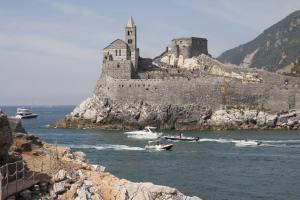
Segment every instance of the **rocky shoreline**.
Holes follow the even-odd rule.
[[[222,109],[213,111],[208,107],[204,107],[196,104],[183,106],[167,104],[162,105],[152,104],[141,101],[131,103],[114,101],[107,98],[100,98],[95,95],[94,94],[74,109],[74,111],[62,119],[50,125],[56,128],[89,128],[112,129],[140,129],[148,125],[156,126],[161,129],[190,130],[211,130],[256,129],[272,129],[295,130],[300,129],[300,110],[293,110],[277,113],[271,113],[264,109],[252,109],[240,106],[226,106]]]
[[[144,182],[136,183],[123,179],[118,178],[107,172],[105,172],[105,168],[98,165],[91,165],[83,152],[73,152],[68,148],[45,143],[35,136],[25,133],[14,132],[9,125],[9,121],[4,114],[0,114],[0,141],[1,149],[0,160],[1,166],[11,162],[22,161],[26,162],[26,170],[36,173],[36,177],[38,183],[8,198],[11,199],[21,199],[25,200],[38,199],[46,200],[50,199],[69,200],[73,199],[78,200],[144,200],[174,200],[202,200],[197,197],[190,197],[186,196],[174,188],[156,185]],[[21,126],[20,121],[13,121],[17,122],[19,129]]]

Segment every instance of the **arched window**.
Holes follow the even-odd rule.
[[[116,48],[115,53],[115,55],[116,57],[118,52]]]
[[[121,56],[121,50],[119,50],[119,56]]]
[[[128,44],[132,44],[132,39],[128,39]]]

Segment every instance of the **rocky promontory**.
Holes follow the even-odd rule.
[[[205,129],[258,129],[263,128],[298,129],[300,104],[300,78],[286,76],[266,71],[262,69],[257,69],[223,63],[215,59],[208,53],[207,42],[205,38],[188,37],[173,39],[165,51],[153,59],[138,57],[137,45],[128,44],[120,39],[116,40],[104,49],[102,68],[101,74],[91,95],[64,118],[52,124],[53,127],[66,128],[74,127],[80,128],[139,129],[151,125],[164,129],[194,130]],[[133,24],[131,17],[128,24]],[[133,51],[126,55],[127,50]]]
[[[139,129],[148,125],[152,125],[164,129],[189,130],[217,130],[240,129],[300,129],[300,111],[294,110],[283,112],[271,113],[263,109],[251,109],[239,106],[226,106],[222,109],[214,111],[208,107],[202,107],[199,105],[191,105],[179,106],[169,104],[157,105],[150,104],[142,101],[129,103],[122,103],[106,99],[102,99],[93,95],[74,109],[74,111],[63,119],[56,122],[53,126],[60,128],[93,128],[116,129]]]

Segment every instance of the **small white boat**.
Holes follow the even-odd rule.
[[[171,149],[173,146],[173,144],[163,144],[158,140],[156,141],[150,141],[149,140],[148,145],[145,146],[145,149],[148,150],[156,151],[167,150],[171,150]]]
[[[189,137],[185,136],[181,133],[175,136],[165,136],[163,137],[167,140],[180,141],[189,141],[187,142],[199,141],[200,138],[198,137]]]
[[[261,145],[261,142],[258,142],[254,140],[242,140],[237,142],[236,141],[235,146],[240,147],[253,147]]]
[[[126,132],[124,133],[127,134],[129,138],[142,139],[156,139],[162,136],[162,133],[158,132],[151,131],[157,128],[156,127],[152,127],[148,126],[146,127],[142,130]]]
[[[39,115],[31,112],[27,109],[21,108],[17,108],[17,110],[16,117],[22,119],[23,119],[35,118]]]

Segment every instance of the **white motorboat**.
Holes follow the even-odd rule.
[[[175,136],[165,136],[163,137],[167,140],[180,141],[189,141],[187,142],[199,141],[200,138],[198,137],[189,137],[185,136],[181,133]]]
[[[16,117],[22,119],[23,119],[35,118],[39,115],[31,112],[27,109],[21,108],[17,108],[17,110]]]
[[[151,131],[157,128],[155,127],[146,126],[143,130],[134,131],[126,132],[124,133],[127,134],[129,138],[142,139],[156,139],[162,136],[162,133]]]
[[[145,149],[148,150],[156,151],[167,150],[171,150],[171,149],[173,146],[173,144],[163,144],[158,140],[156,141],[150,141],[149,140],[148,145],[145,146]]]
[[[235,146],[240,147],[253,147],[261,145],[261,142],[258,142],[254,140],[241,140],[237,142],[235,142]]]

